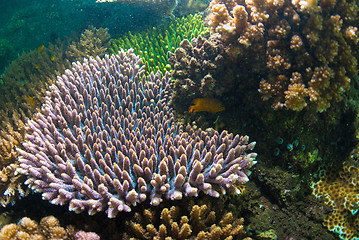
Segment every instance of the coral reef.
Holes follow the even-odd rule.
[[[120,49],[128,50],[130,48],[134,48],[134,53],[140,56],[145,67],[145,72],[147,75],[151,72],[157,72],[159,69],[163,74],[167,71],[171,71],[167,55],[168,50],[174,52],[182,40],[195,38],[199,35],[205,35],[209,30],[204,26],[201,13],[196,14],[180,18],[177,18],[173,21],[167,21],[163,24],[140,33],[131,33],[131,32],[120,38],[111,40],[111,46],[108,50],[113,54],[117,54]]]
[[[358,74],[357,65],[358,48],[357,43],[359,38],[357,36],[358,6],[356,1],[298,1],[249,1],[213,0],[210,5],[210,13],[207,19],[211,34],[219,33],[228,53],[240,63],[246,58],[247,54],[253,51],[265,55],[267,59],[252,59],[253,69],[263,68],[260,72],[261,79],[259,91],[262,95],[263,100],[272,100],[274,109],[284,108],[299,111],[309,106],[320,112],[324,111],[329,108],[332,104],[341,100],[345,92],[349,89],[351,78]]]
[[[196,205],[192,203],[189,206],[181,208],[177,206],[173,206],[169,208],[163,208],[158,216],[157,211],[152,211],[148,209],[143,210],[143,212],[136,212],[132,220],[126,222],[125,225],[128,230],[124,235],[122,239],[198,239],[196,240],[205,239],[211,240],[220,239],[243,239],[242,236],[245,233],[243,225],[244,219],[238,217],[229,211],[223,213],[214,210],[213,204]]]
[[[338,233],[341,239],[354,239],[359,237],[359,219],[356,213],[357,213],[359,205],[358,182],[359,170],[357,162],[352,160],[344,162],[342,169],[338,172],[337,167],[321,173],[320,180],[312,184],[313,194],[318,198],[323,199],[324,203],[332,208],[332,212],[325,218],[324,224],[329,230]]]
[[[72,41],[67,48],[66,52],[66,56],[71,62],[78,61],[82,62],[84,58],[93,57],[97,56],[102,57],[104,56],[110,44],[110,34],[108,33],[108,29],[101,28],[97,29],[93,26],[89,26],[81,35],[80,39]]]
[[[48,216],[41,219],[39,223],[27,217],[21,219],[18,224],[9,224],[2,227],[0,233],[0,239],[5,240],[25,240],[29,239],[34,240],[58,239],[67,240],[99,240],[100,238],[97,234],[92,232],[76,231],[74,227],[70,225],[65,228],[61,227],[58,219],[53,216]]]
[[[197,196],[199,192],[215,197],[228,192],[239,193],[238,185],[248,181],[249,168],[256,163],[256,153],[246,153],[254,148],[255,142],[249,143],[249,136],[239,137],[224,131],[220,133],[212,129],[207,131],[195,130],[189,127],[185,129],[174,121],[172,110],[168,105],[169,97],[169,73],[162,77],[159,71],[155,76],[152,72],[147,78],[143,75],[144,67],[139,66],[140,59],[130,49],[127,53],[123,51],[111,57],[85,59],[83,64],[73,63],[72,70],[67,70],[52,86],[40,113],[27,122],[29,132],[23,145],[26,150],[18,149],[21,156],[19,172],[29,177],[25,183],[35,190],[42,192],[43,198],[49,200],[54,204],[62,204],[69,203],[70,210],[81,212],[88,209],[89,215],[106,210],[108,217],[115,217],[119,211],[131,211],[130,206],[144,201],[149,197],[152,205],[158,205],[163,197],[171,200],[180,199],[184,196]]]

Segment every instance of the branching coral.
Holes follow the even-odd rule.
[[[243,219],[236,216],[231,212],[223,212],[225,213],[216,212],[211,205],[196,205],[190,204],[190,206],[181,208],[177,206],[173,206],[170,208],[163,208],[158,216],[155,210],[152,211],[147,209],[142,212],[144,213],[135,213],[134,220],[126,221],[128,232],[124,234],[123,239],[195,239],[199,240],[204,239],[212,240],[219,239],[240,239],[245,232],[243,226]]]
[[[0,199],[2,206],[12,202],[18,197],[26,194],[22,187],[25,177],[19,174],[15,175],[15,170],[18,166],[17,158],[18,154],[15,149],[23,142],[25,133],[23,121],[31,116],[44,101],[48,86],[52,84],[56,75],[64,72],[66,68],[70,68],[70,62],[65,57],[65,42],[58,41],[55,45],[50,43],[48,47],[42,46],[35,50],[23,54],[9,66],[1,77],[3,83],[0,87],[0,177],[1,175],[0,190],[2,196]],[[108,34],[104,29],[95,31],[93,28],[85,32],[81,41],[78,43],[74,40],[68,48],[72,50],[67,52],[73,57],[78,55],[85,56],[84,54],[99,54],[107,49],[105,44],[108,44]],[[92,37],[91,33],[99,38],[87,39]],[[79,46],[81,49],[74,49]]]
[[[164,74],[167,69],[167,71],[171,70],[167,56],[167,52],[170,51],[174,52],[182,40],[195,38],[199,35],[205,35],[208,29],[204,26],[201,13],[180,18],[176,18],[174,21],[168,22],[157,27],[153,27],[153,28],[141,33],[129,33],[123,37],[111,40],[111,46],[109,50],[112,54],[117,54],[119,50],[123,49],[128,50],[129,48],[133,48],[135,53],[141,57],[142,62],[145,66],[146,74],[160,70]]]
[[[259,73],[263,78],[260,84],[260,92],[265,100],[272,99],[274,110],[284,107],[294,110],[299,111],[306,107],[310,106],[320,112],[325,110],[333,103],[340,101],[350,86],[350,79],[357,74],[358,36],[357,38],[358,7],[357,2],[352,0],[324,1],[299,0],[289,1],[267,1],[263,0],[253,1],[239,1],[213,0],[210,5],[210,13],[207,20],[212,34],[219,33],[226,47],[226,51],[230,53],[240,61],[250,52],[259,49],[263,49],[262,54],[266,54],[266,67]],[[261,66],[261,62],[252,61],[252,64]],[[294,80],[293,75],[299,76]]]
[[[65,47],[63,42],[58,42],[56,45],[52,44],[39,50],[34,50],[27,53],[24,53],[8,66],[4,73],[0,77],[3,83],[0,87],[0,109],[17,109],[22,108],[28,118],[31,109],[32,109],[41,105],[47,86],[51,84],[53,79],[52,77],[62,72],[71,65],[65,58]]]
[[[169,53],[169,61],[173,69],[171,75],[174,80],[172,84],[172,89],[173,93],[171,101],[176,111],[183,113],[191,104],[193,99],[198,98],[213,98],[221,96],[227,87],[231,87],[226,79],[223,75],[230,74],[230,71],[226,72],[225,69],[226,63],[224,55],[224,48],[220,40],[213,38],[209,39],[199,36],[198,38],[194,38],[191,43],[186,39],[181,42],[179,47],[173,53]],[[219,82],[218,79],[224,80]]]
[[[9,203],[13,203],[18,197],[26,195],[27,191],[23,189],[23,183],[25,180],[25,176],[17,174],[15,174],[16,169],[18,166],[17,160],[18,154],[15,148],[20,146],[20,145],[24,139],[25,125],[22,121],[21,115],[16,110],[13,114],[12,119],[5,118],[1,125],[0,138],[0,191],[1,195],[0,200],[0,205],[5,206]]]
[[[110,41],[110,36],[107,29],[101,28],[97,29],[90,25],[81,35],[80,39],[72,41],[70,45],[67,48],[66,53],[66,57],[71,61],[78,61],[82,62],[84,58],[87,58],[91,56],[95,57],[96,56],[103,57],[105,54],[110,44],[109,39]]]
[[[42,109],[32,120],[28,121],[28,134],[23,145],[26,151],[18,149],[21,156],[19,172],[30,176],[26,182],[34,190],[43,192],[43,197],[55,204],[69,204],[69,209],[78,212],[88,210],[90,215],[106,210],[108,217],[115,217],[118,212],[131,210],[130,206],[140,203],[149,198],[152,205],[157,205],[164,199],[180,199],[184,196],[196,196],[201,192],[214,197],[219,197],[220,193],[232,192],[237,194],[241,191],[235,186],[248,182],[249,168],[256,163],[256,153],[246,153],[254,148],[255,142],[250,143],[248,136],[235,136],[226,132],[193,130],[189,126],[185,129],[174,121],[172,110],[168,105],[169,97],[169,73],[162,77],[160,73],[150,75],[146,78],[143,74],[145,68],[139,66],[140,58],[130,50],[126,52],[122,51],[111,57],[86,59],[83,64],[73,62],[73,68],[58,78],[56,84],[52,85]]]
[[[15,149],[23,142],[25,133],[23,121],[34,113],[36,108],[41,105],[46,87],[52,80],[51,76],[55,74],[69,66],[63,55],[64,46],[61,42],[56,45],[50,44],[48,48],[44,48],[38,51],[31,51],[22,55],[6,69],[5,73],[1,77],[3,83],[0,87],[0,143],[1,152],[0,155],[0,174],[1,178],[0,187],[1,196],[0,200],[3,207],[17,198],[26,194],[22,185],[25,179],[23,175],[15,175],[15,170],[18,165],[17,160],[18,154]]]
[[[48,216],[41,219],[40,223],[25,217],[20,220],[18,224],[10,224],[3,226],[0,232],[0,239],[5,240],[48,240],[56,239],[69,240],[99,240],[100,238],[97,234],[90,232],[76,231],[73,226],[67,226],[66,229],[60,226],[59,220],[52,216]]]

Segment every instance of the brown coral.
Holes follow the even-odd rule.
[[[173,206],[170,208],[163,208],[158,217],[155,210],[152,211],[147,209],[142,212],[144,213],[135,213],[134,220],[127,221],[126,224],[130,230],[125,234],[123,239],[199,239],[197,240],[204,239],[241,239],[241,237],[245,232],[243,228],[243,218],[238,218],[231,212],[218,213],[213,210],[210,205],[196,205],[192,202],[188,208],[181,208],[178,206]]]
[[[81,35],[80,40],[75,40],[71,42],[66,51],[66,56],[69,60],[74,61],[78,61],[82,62],[84,58],[93,57],[100,56],[98,57],[103,57],[106,52],[109,45],[110,36],[107,29],[101,28],[97,29],[93,26],[89,26]]]
[[[171,75],[174,80],[172,86],[173,92],[172,103],[178,112],[182,113],[187,110],[191,104],[193,99],[198,98],[215,98],[221,96],[226,89],[226,88],[230,87],[221,75],[226,75],[230,72],[226,72],[224,68],[226,64],[223,47],[220,41],[214,38],[209,39],[199,36],[197,39],[193,39],[191,44],[186,38],[180,43],[180,47],[176,49],[174,53],[169,53],[169,62],[172,66],[173,70]]]
[[[263,100],[272,100],[274,109],[285,107],[292,110],[299,111],[309,106],[318,111],[323,112],[334,103],[340,101],[350,86],[350,79],[358,73],[357,67],[358,45],[357,28],[358,16],[358,4],[354,1],[334,0],[318,1],[314,0],[272,1],[256,0],[239,1],[227,0],[212,0],[209,9],[210,13],[207,18],[207,22],[211,30],[211,34],[219,33],[225,47],[225,51],[232,54],[232,58],[237,55],[238,63],[242,63],[245,56],[253,52],[258,52],[265,47],[263,52],[266,56],[266,68],[260,71],[261,80],[259,92],[263,95]],[[290,81],[292,73],[299,73],[301,77],[301,83],[294,83]],[[261,66],[261,60],[253,59],[252,66]],[[247,71],[239,66],[238,74]]]
[[[20,146],[24,138],[24,127],[25,125],[21,119],[23,119],[19,113],[19,111],[14,111],[13,114],[12,119],[7,118],[1,123],[0,128],[0,161],[0,191],[1,195],[0,200],[0,204],[5,207],[7,204],[12,202],[19,197],[26,195],[28,191],[23,188],[22,184],[26,177],[19,174],[15,174],[16,169],[18,166],[17,160],[18,154],[15,148]],[[0,111],[3,115],[5,111]]]
[[[48,216],[41,219],[40,223],[39,223],[27,217],[21,219],[18,224],[10,224],[3,226],[0,232],[0,239],[5,240],[44,240],[48,239],[77,240],[83,240],[85,239],[80,237],[84,235],[84,231],[76,231],[72,225],[68,226],[65,228],[61,227],[58,219],[53,216]],[[90,236],[93,238],[88,238],[88,240],[98,240],[100,239],[98,235],[90,232],[88,236]]]

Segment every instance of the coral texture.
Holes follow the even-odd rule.
[[[177,206],[173,206],[170,208],[163,208],[160,214],[160,221],[157,217],[156,212],[146,209],[141,214],[137,212],[134,216],[134,220],[126,222],[127,228],[129,231],[124,235],[123,239],[195,239],[199,240],[204,239],[210,240],[225,239],[240,239],[245,232],[244,230],[243,223],[244,219],[234,216],[232,212],[226,212],[222,214],[216,212],[207,205],[192,205],[192,206],[181,208]]]
[[[231,71],[226,72],[224,69],[226,62],[224,54],[224,48],[220,40],[215,38],[207,39],[199,35],[197,38],[192,39],[192,43],[186,39],[181,42],[179,47],[173,52],[169,52],[169,62],[171,65],[173,70],[171,74],[173,81],[171,89],[173,92],[172,99],[172,103],[177,112],[183,113],[191,104],[195,98],[215,98],[221,96],[226,90],[230,86],[225,76],[231,72]],[[219,79],[223,81],[218,81]]]
[[[21,143],[24,141],[25,131],[25,123],[21,120],[21,116],[18,111],[14,111],[11,119],[9,118],[4,118],[3,122],[1,122],[0,129],[0,185],[0,191],[1,195],[0,200],[0,204],[5,207],[7,204],[12,203],[18,198],[27,194],[28,191],[23,188],[23,184],[25,180],[25,176],[21,175],[16,175],[15,172],[18,165],[17,159],[19,155],[16,150],[16,147],[20,147]]]
[[[344,164],[342,169],[338,172],[337,168],[331,170],[323,173],[320,180],[312,185],[313,193],[317,198],[322,198],[325,204],[331,207],[333,211],[324,221],[324,225],[331,231],[338,233],[341,239],[355,239],[359,237],[359,219],[357,214],[359,205],[359,169],[356,163],[352,161],[346,161]]]
[[[115,217],[119,211],[131,211],[130,207],[149,198],[152,205],[158,205],[163,197],[174,200],[187,196],[197,196],[199,192],[216,197],[227,192],[239,193],[238,185],[248,181],[249,168],[255,163],[256,153],[245,153],[255,147],[255,142],[249,143],[248,136],[241,137],[225,132],[194,130],[189,127],[184,130],[181,125],[175,123],[171,109],[168,105],[169,73],[162,77],[160,73],[150,74],[147,78],[143,75],[144,67],[139,67],[140,59],[130,49],[127,53],[123,51],[111,57],[85,59],[83,64],[73,62],[73,68],[60,77],[51,88],[41,112],[27,123],[29,132],[23,145],[26,151],[18,149],[21,156],[19,172],[30,176],[26,182],[32,189],[43,192],[43,197],[55,204],[69,203],[69,209],[78,212],[86,210],[91,214],[106,210],[108,217]]]
[[[104,56],[110,44],[109,39],[110,41],[110,36],[107,29],[101,28],[97,29],[93,26],[89,26],[81,35],[80,39],[72,41],[67,48],[66,53],[66,57],[71,61],[78,61],[82,62],[84,58],[93,57],[97,56],[102,57]]]
[[[207,19],[211,34],[218,33],[225,45],[227,53],[238,59],[241,64],[249,52],[256,51],[266,56],[264,68],[263,59],[252,61],[253,69],[262,68],[260,75],[262,79],[259,90],[265,100],[272,100],[274,109],[286,108],[297,111],[309,106],[320,112],[325,111],[331,104],[341,100],[345,92],[349,89],[351,78],[357,74],[358,38],[358,9],[357,1],[350,0],[324,1],[299,0],[287,1],[282,0],[276,1],[251,1],[213,0],[210,5],[210,13]]]
[[[66,229],[60,226],[59,220],[52,216],[48,216],[41,219],[40,223],[37,222],[27,217],[21,219],[18,224],[10,224],[3,226],[0,232],[0,239],[5,240],[48,240],[58,239],[65,240],[99,240],[100,238],[98,235],[92,232],[77,231],[71,226],[67,226]]]
[[[120,38],[111,40],[111,46],[108,50],[113,54],[117,54],[120,49],[126,49],[133,48],[135,54],[139,55],[142,59],[142,63],[145,64],[145,73],[156,72],[159,70],[164,74],[167,69],[168,72],[171,68],[168,61],[167,52],[170,51],[174,52],[182,40],[195,38],[199,35],[204,35],[208,32],[208,28],[204,27],[202,15],[198,13],[193,15],[189,15],[181,18],[177,18],[173,21],[167,21],[159,26],[153,28],[139,33],[131,33],[131,32]]]

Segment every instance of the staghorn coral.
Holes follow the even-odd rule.
[[[91,232],[77,231],[71,225],[66,227],[66,229],[60,226],[59,220],[52,216],[48,216],[41,219],[40,223],[37,222],[27,217],[21,219],[18,224],[9,224],[2,227],[0,233],[0,239],[5,240],[44,240],[48,239],[50,240],[54,239],[71,240],[98,240],[101,238],[96,234]]]
[[[84,58],[87,58],[91,56],[95,57],[96,56],[103,57],[105,54],[110,44],[110,36],[107,29],[101,28],[97,29],[93,26],[89,26],[81,35],[80,39],[72,41],[67,48],[66,52],[66,56],[71,62],[76,61],[82,62]]]
[[[180,18],[177,18],[173,21],[168,22],[143,32],[134,34],[130,32],[123,37],[111,40],[111,46],[108,50],[113,54],[117,54],[120,49],[127,49],[132,48],[134,49],[134,53],[140,56],[145,67],[145,74],[152,72],[156,73],[159,69],[163,74],[167,71],[171,70],[166,52],[170,51],[174,52],[176,48],[178,48],[181,41],[185,39],[191,39],[196,37],[199,35],[205,35],[209,30],[204,26],[201,13],[196,14]]]
[[[221,45],[221,41],[215,38],[207,39],[199,35],[197,38],[192,39],[192,43],[186,39],[181,42],[179,47],[173,53],[169,52],[169,61],[173,69],[171,76],[174,80],[171,88],[173,92],[171,102],[177,112],[184,113],[191,104],[193,99],[198,98],[215,98],[221,96],[230,86],[229,78],[225,77],[231,74],[231,70],[226,71],[227,67],[223,45]]]
[[[143,74],[145,68],[139,66],[140,58],[130,50],[126,52],[122,51],[110,58],[106,55],[104,59],[96,58],[86,59],[83,64],[73,62],[73,68],[57,79],[56,84],[52,86],[40,113],[27,123],[29,132],[23,145],[26,150],[17,149],[21,155],[19,172],[28,175],[27,184],[36,191],[43,192],[43,198],[49,200],[54,204],[62,204],[69,203],[69,209],[78,212],[88,210],[89,215],[106,210],[108,217],[115,217],[119,211],[131,211],[130,206],[144,201],[149,197],[152,205],[158,205],[163,197],[173,200],[188,196],[197,196],[199,192],[215,197],[228,192],[239,193],[238,185],[248,181],[249,168],[255,163],[256,153],[245,153],[254,148],[255,142],[249,143],[248,136],[241,137],[225,132],[194,130],[188,126],[185,132],[181,125],[175,123],[171,109],[168,105],[169,73],[162,77],[160,73],[150,75],[146,78]]]
[[[125,226],[129,229],[124,235],[122,239],[198,239],[196,240],[205,239],[212,240],[219,239],[243,239],[242,236],[245,232],[243,226],[244,219],[238,217],[231,212],[221,212],[215,211],[213,205],[209,204],[197,205],[192,202],[190,205],[182,208],[178,206],[173,206],[169,208],[163,208],[162,211],[145,209],[142,213],[136,212],[134,216],[134,220],[126,221]]]
[[[209,9],[210,13],[206,19],[212,34],[219,33],[228,54],[239,63],[243,63],[250,52],[254,51],[266,56],[266,68],[263,68],[262,60],[253,59],[252,64],[255,69],[262,68],[260,72],[261,80],[259,90],[264,100],[271,100],[273,109],[279,109],[285,107],[292,110],[299,111],[308,106],[320,112],[325,111],[333,103],[340,101],[350,86],[350,81],[357,73],[358,39],[357,35],[358,9],[357,2],[352,0],[322,1],[299,0],[287,1],[267,1],[263,0],[255,1],[212,0]],[[292,74],[300,75],[300,82],[292,81]]]
[[[359,169],[356,162],[349,160],[344,163],[341,170],[339,171],[333,168],[326,172],[322,172],[319,181],[312,184],[313,193],[316,197],[324,200],[324,203],[332,208],[332,213],[327,216],[323,224],[331,231],[338,233],[341,239],[354,239],[359,237],[359,219],[357,214],[359,201],[358,187]]]

